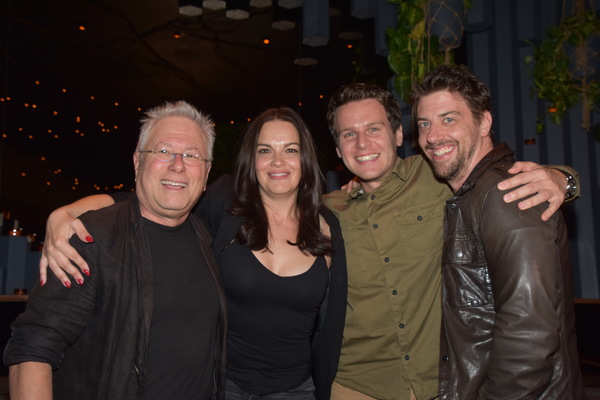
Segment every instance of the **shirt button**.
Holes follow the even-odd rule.
[[[400,323],[399,326],[399,328],[403,329],[405,326],[403,323]]]
[[[405,360],[410,360],[410,356],[409,355],[405,355]]]
[[[390,260],[388,257],[385,257],[384,260],[387,264]]]
[[[370,196],[371,200],[375,200],[376,196],[374,195],[372,195]]]
[[[417,220],[420,221],[422,221],[423,217],[421,216],[417,216]]]
[[[394,289],[392,292],[393,295],[397,295],[398,291],[397,293],[397,290]]]
[[[445,354],[442,358],[443,361],[448,361],[449,357],[446,355]]]
[[[373,227],[374,229],[378,229],[378,224],[374,224]]]

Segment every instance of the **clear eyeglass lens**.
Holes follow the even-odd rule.
[[[195,165],[201,163],[202,159],[199,155],[186,153],[178,153],[163,149],[158,150],[154,150],[153,154],[155,158],[161,161],[169,161],[173,160],[176,154],[181,154],[183,161],[187,164]]]

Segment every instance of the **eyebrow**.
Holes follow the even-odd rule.
[[[362,127],[371,127],[377,125],[385,125],[385,122],[383,121],[372,121],[374,122],[370,122],[363,124],[361,124],[359,128]],[[350,127],[348,127],[340,129],[339,132],[352,131],[356,130],[357,128],[354,126]]]
[[[173,144],[166,142],[156,142],[158,143],[154,144],[153,148],[160,147],[167,147],[172,149],[174,147]],[[193,146],[186,146],[184,147],[184,151],[194,150],[195,151],[200,151],[198,147],[191,145]]]
[[[458,111],[456,110],[452,110],[443,113],[438,116],[441,117],[445,117],[449,115],[460,115],[462,114]]]
[[[451,110],[451,111],[444,112],[438,115],[438,117],[442,118],[446,117],[450,115],[459,115],[460,117],[461,113],[459,111],[455,110]],[[419,121],[428,120],[427,118],[418,116],[417,115],[416,120]]]
[[[290,143],[285,143],[285,145],[283,146],[287,147],[293,145],[301,146],[300,145],[298,142],[288,142]],[[258,146],[273,147],[269,144],[257,143],[256,146],[257,148]]]

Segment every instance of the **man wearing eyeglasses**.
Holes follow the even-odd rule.
[[[9,382],[11,399],[89,399],[204,399],[219,398],[224,369],[223,349],[225,329],[224,295],[210,247],[210,237],[199,220],[190,211],[206,187],[215,135],[212,120],[184,102],[166,104],[149,111],[143,120],[138,145],[133,157],[136,177],[136,195],[109,207],[84,214],[80,218],[90,234],[100,239],[86,244],[76,238],[70,243],[97,272],[88,278],[85,285],[76,285],[70,290],[64,290],[62,282],[53,278],[34,288],[25,312],[13,324],[13,334],[6,348],[4,358],[9,367]]]

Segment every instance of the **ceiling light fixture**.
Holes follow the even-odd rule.
[[[289,9],[301,7],[304,1],[300,0],[279,0],[278,4],[280,8],[281,7]]]
[[[227,7],[226,16],[227,18],[235,20],[243,20],[248,19],[250,15],[249,10],[249,5],[248,0],[227,0],[226,9]]]
[[[212,10],[218,10],[225,9],[226,7],[226,2],[222,0],[203,0],[202,4],[203,8],[206,8]]]
[[[299,57],[294,60],[294,64],[296,65],[303,66],[313,66],[317,64],[318,60],[314,58],[310,57]]]
[[[202,9],[193,5],[187,5],[179,7],[179,14],[182,15],[189,17],[194,17],[202,15]]]
[[[270,0],[250,0],[250,3],[249,3],[251,7],[260,8],[264,8],[269,7],[272,5],[272,1]]]

